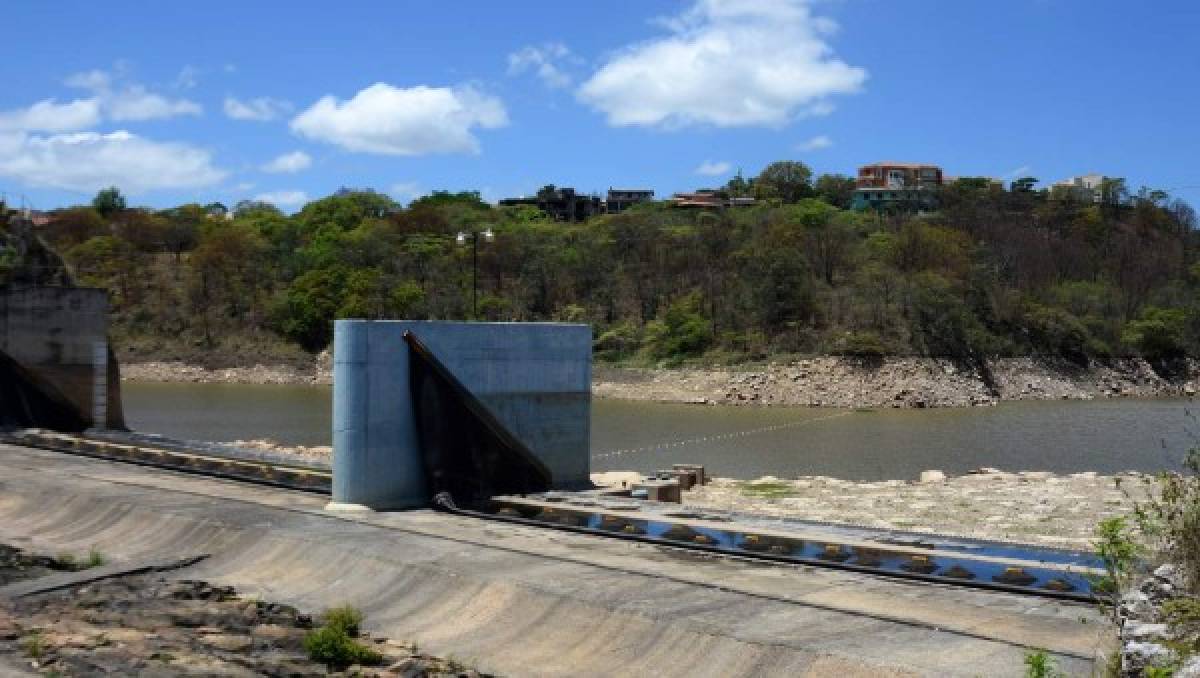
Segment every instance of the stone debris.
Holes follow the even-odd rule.
[[[683,502],[687,506],[785,518],[847,524],[877,528],[956,535],[1073,548],[1091,549],[1096,524],[1102,519],[1131,513],[1133,504],[1126,491],[1141,500],[1153,479],[1142,474],[1124,475],[1121,489],[1113,477],[1091,473],[1060,475],[1044,472],[1009,472],[988,468],[961,476],[947,476],[941,471],[925,471],[917,481],[892,480],[872,482],[857,482],[819,476],[782,479],[769,476],[750,481],[719,478],[684,493]]]

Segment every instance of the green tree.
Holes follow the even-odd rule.
[[[767,199],[777,199],[784,203],[795,203],[812,195],[813,189],[811,184],[812,170],[802,162],[794,161],[776,161],[765,167],[754,180],[755,189],[759,197]]]
[[[92,206],[101,216],[106,218],[116,213],[126,209],[126,200],[117,187],[112,186],[98,192],[92,202]]]
[[[814,189],[816,197],[835,207],[845,210],[850,208],[856,186],[855,178],[839,174],[822,174],[815,180]]]
[[[658,359],[668,359],[677,360],[703,352],[712,343],[712,335],[708,320],[703,316],[702,301],[699,293],[692,293],[677,300],[668,307],[659,320],[653,321],[647,325],[644,342],[651,356]]]
[[[1146,307],[1137,319],[1127,324],[1122,336],[1122,342],[1137,349],[1142,356],[1152,361],[1170,360],[1186,354],[1186,338],[1187,316],[1185,310],[1155,307]]]

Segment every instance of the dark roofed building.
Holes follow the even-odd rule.
[[[528,205],[536,207],[545,213],[554,221],[571,222],[583,221],[592,216],[602,213],[603,205],[598,195],[586,195],[577,193],[574,188],[566,187],[559,188],[551,184],[540,189],[535,197],[508,198],[500,200],[498,204],[502,206]]]
[[[605,206],[605,212],[612,214],[618,213],[634,205],[652,201],[654,197],[654,191],[649,189],[614,189],[610,187],[608,191]]]

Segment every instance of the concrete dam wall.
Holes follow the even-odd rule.
[[[102,289],[50,286],[0,288],[0,426],[53,428],[57,430],[80,431],[90,428],[124,429],[118,365],[107,341],[107,293]]]

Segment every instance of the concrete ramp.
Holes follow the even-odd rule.
[[[1022,676],[1028,648],[1045,648],[1066,675],[1091,675],[1106,647],[1104,617],[1095,608],[1012,595],[905,583],[852,574],[699,557],[679,551],[490,523],[427,511],[329,515],[320,497],[183,475],[0,444],[0,541],[51,553],[97,548],[116,561],[152,563],[199,554],[210,556],[195,565],[163,576],[205,580],[310,610],[348,603],[364,609],[370,631],[458,658],[486,671],[515,676],[912,676]]]

